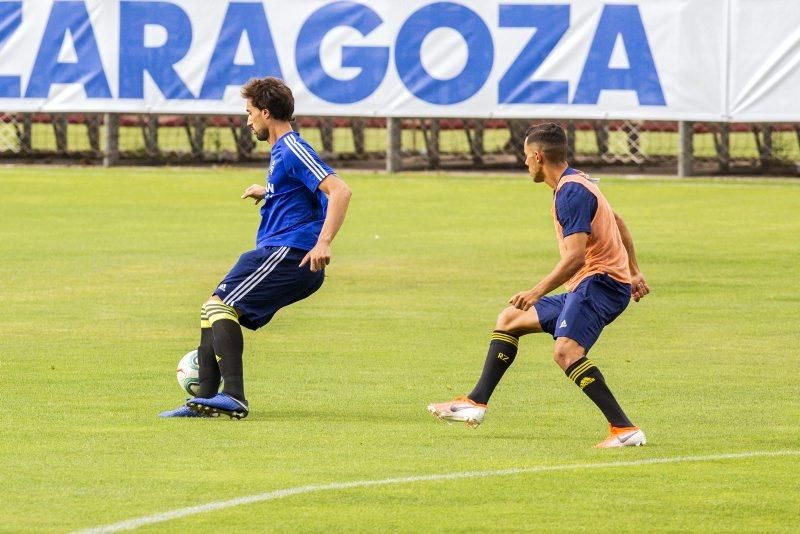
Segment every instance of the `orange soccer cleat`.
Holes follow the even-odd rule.
[[[462,396],[448,402],[427,405],[427,410],[436,417],[447,422],[465,422],[471,428],[475,428],[482,423],[487,408],[485,404],[479,404],[473,401],[466,396]]]
[[[642,430],[638,427],[615,427],[609,424],[610,428],[609,436],[604,440],[596,445],[595,448],[613,448],[631,446],[642,446],[646,444],[646,437]]]

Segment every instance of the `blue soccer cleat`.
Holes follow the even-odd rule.
[[[186,403],[186,406],[198,414],[215,417],[221,414],[227,415],[232,418],[241,419],[247,417],[249,410],[247,401],[241,401],[223,392],[222,392],[210,398],[193,398]]]
[[[199,413],[192,410],[186,405],[182,405],[176,409],[162,412],[158,416],[163,418],[186,417],[215,417],[217,414],[213,415],[203,413]]]

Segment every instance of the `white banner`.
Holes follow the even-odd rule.
[[[799,2],[780,0],[734,0],[731,7],[731,55],[729,97],[729,114],[731,119],[737,121],[770,122],[800,122],[800,8]]]
[[[791,0],[575,0],[565,3],[511,0],[408,1],[252,0],[0,0],[0,111],[89,112],[126,112],[236,114],[244,111],[238,88],[250,78],[270,75],[283,78],[294,89],[297,115],[647,119],[715,121],[744,118],[748,120],[800,120],[789,93],[798,87],[798,27]]]

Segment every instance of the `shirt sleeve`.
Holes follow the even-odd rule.
[[[569,182],[560,188],[556,196],[555,202],[557,219],[562,227],[564,237],[580,232],[591,234],[591,222],[597,210],[597,198],[584,186],[575,182]]]
[[[291,176],[299,180],[311,191],[316,191],[323,179],[329,175],[335,174],[335,171],[322,161],[315,151],[307,144],[293,135],[286,135],[285,140],[287,150],[284,152],[283,159],[286,172]]]

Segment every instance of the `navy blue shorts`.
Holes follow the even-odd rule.
[[[564,337],[575,340],[588,352],[599,336],[604,327],[614,321],[628,306],[631,296],[630,285],[619,282],[605,274],[596,274],[586,278],[571,292],[545,297],[539,300],[534,306],[538,315],[540,324],[543,330],[555,338]]]
[[[240,324],[248,329],[255,330],[267,324],[279,309],[310,296],[321,287],[324,279],[324,270],[312,273],[309,262],[300,269],[299,265],[307,251],[288,247],[263,247],[242,254],[238,261],[221,282],[213,294],[238,311]]]

